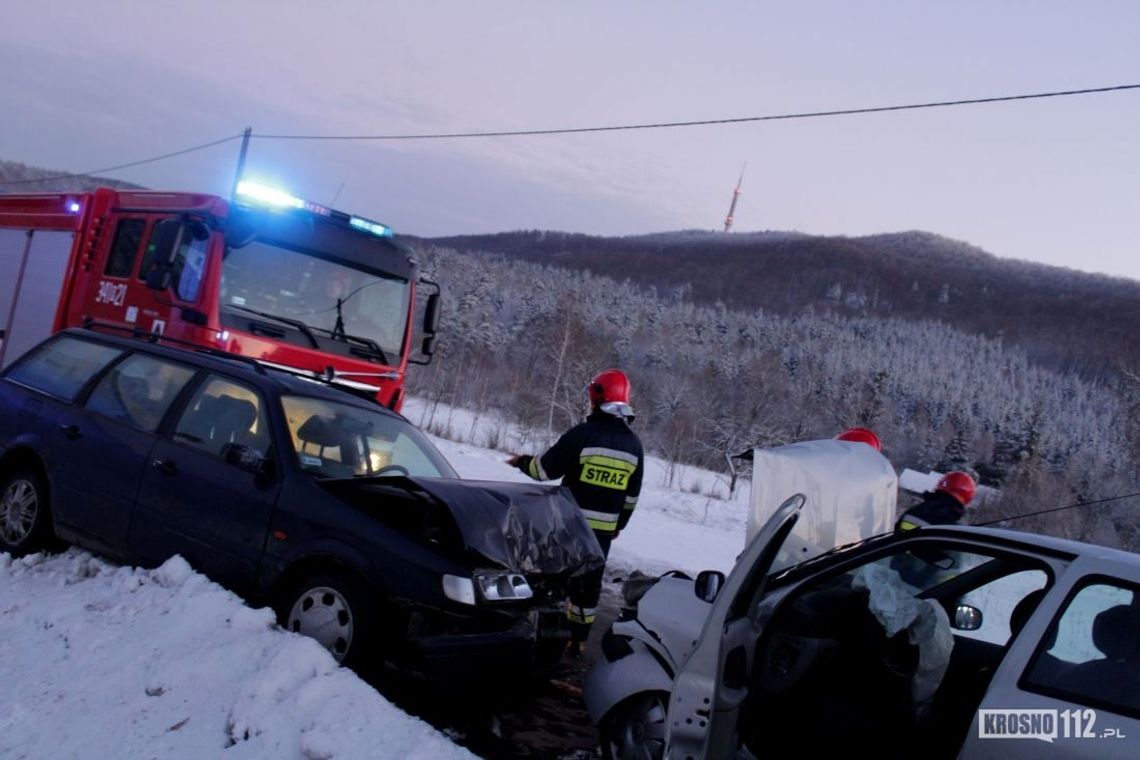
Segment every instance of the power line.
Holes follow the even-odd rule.
[[[1104,87],[948,101],[942,101],[886,106],[732,118],[606,126],[444,133],[372,135],[327,135],[253,134],[255,138],[281,140],[414,140],[527,136],[621,131],[732,124],[754,122],[817,118],[972,105],[1036,99],[1053,98],[1140,89],[1140,83]]]
[[[1140,89],[1140,83],[1095,88],[944,101],[885,106],[718,119],[603,126],[521,130],[416,134],[370,135],[318,135],[252,134],[256,138],[270,140],[415,140],[527,136],[624,131],[733,124],[756,122],[818,118],[961,106],[1104,93]],[[198,145],[136,161],[80,172],[54,175],[33,179],[0,181],[0,187],[41,183],[92,175],[148,164],[209,148],[242,138],[240,133]]]
[[[188,148],[145,159],[84,172],[55,175],[34,179],[0,181],[0,186],[31,184],[86,176],[138,166],[171,158],[223,144],[242,137],[240,133],[206,143]]]
[[[1057,512],[1075,508],[1122,500],[1131,498],[1140,497],[1140,491],[1135,493],[1127,494],[1091,501],[1074,503],[1069,505],[1001,518],[980,523],[971,523],[977,527],[986,526],[1013,520]]]

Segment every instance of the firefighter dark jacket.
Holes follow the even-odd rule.
[[[923,501],[906,511],[899,519],[896,524],[896,530],[908,530],[927,525],[949,525],[958,524],[964,515],[965,509],[953,496],[940,492],[928,492],[923,495]]]
[[[539,457],[521,456],[515,466],[535,480],[552,480],[563,477],[562,484],[569,488],[590,525],[599,534],[612,535],[626,526],[637,504],[644,471],[644,458],[641,442],[625,419],[595,410],[585,421],[569,430],[548,450]]]

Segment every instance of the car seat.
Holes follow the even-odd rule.
[[[1057,626],[1053,624],[1047,632],[1042,646],[1042,650],[1034,662],[1031,677],[1036,683],[1053,684],[1074,665],[1049,653],[1055,644],[1057,637]],[[1009,625],[1011,633],[1010,644],[1016,638],[1044,596],[1046,589],[1038,589],[1026,595],[1014,608],[1010,615]]]
[[[1125,705],[1134,710],[1140,710],[1140,610],[1126,603],[1103,610],[1094,618],[1091,629],[1092,642],[1106,657],[1075,665],[1058,680],[1058,685],[1065,690],[1099,698],[1111,703]]]
[[[149,430],[156,426],[158,421],[150,398],[150,383],[146,378],[116,373],[112,380],[112,386],[116,399],[123,412],[120,418],[126,420]]]
[[[228,395],[222,395],[217,400],[214,410],[214,423],[210,439],[213,446],[220,453],[226,443],[248,444],[251,434],[251,428],[257,417],[257,408],[253,402]]]
[[[321,468],[324,473],[339,476],[349,476],[353,474],[351,463],[345,460],[352,450],[349,444],[347,431],[339,429],[334,420],[314,414],[301,425],[296,434],[302,445],[302,451],[307,446],[314,446],[318,449],[317,454],[323,460]],[[341,462],[326,459],[325,449],[336,448]]]

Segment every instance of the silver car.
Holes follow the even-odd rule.
[[[588,676],[584,696],[609,758],[812,757],[836,751],[867,751],[876,757],[1133,758],[1140,756],[1140,555],[1016,531],[963,527],[934,527],[879,537],[788,566],[786,544],[803,505],[802,495],[786,501],[747,547],[729,576],[708,570],[692,580],[674,575],[660,579],[604,637],[603,658]]]

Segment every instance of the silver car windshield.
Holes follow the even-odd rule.
[[[321,398],[298,396],[282,396],[282,402],[295,456],[301,469],[321,477],[395,476],[459,477],[444,457],[420,431],[401,418]]]

